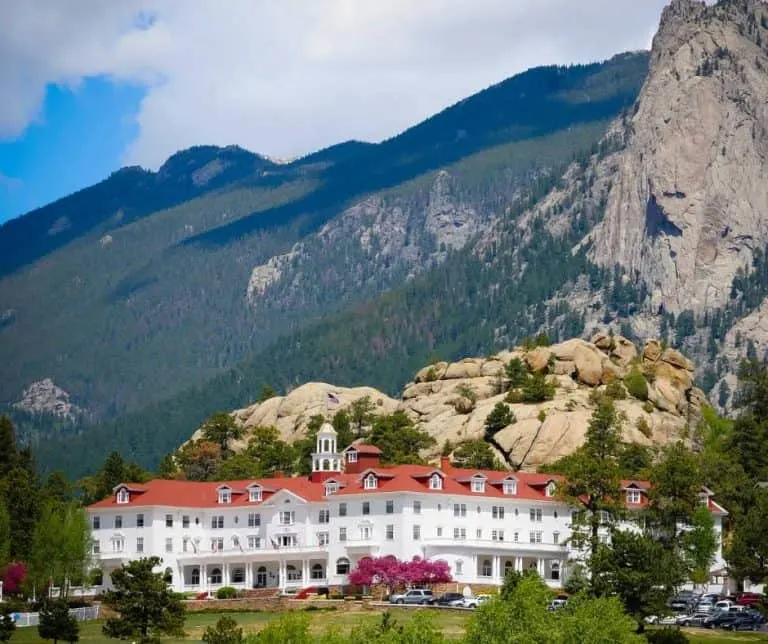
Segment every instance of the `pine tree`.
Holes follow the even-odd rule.
[[[201,429],[202,435],[204,439],[210,442],[215,443],[220,447],[222,458],[226,460],[231,453],[229,446],[230,442],[242,438],[244,431],[242,427],[238,425],[234,418],[231,414],[223,412],[217,412],[208,418],[204,423]]]
[[[65,601],[54,601],[52,600],[45,603],[39,613],[39,618],[38,633],[41,639],[49,640],[53,640],[55,644],[60,640],[67,642],[75,642],[79,641],[79,624],[76,618],[69,613],[69,607]]]

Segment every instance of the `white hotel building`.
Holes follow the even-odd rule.
[[[568,546],[572,509],[554,496],[557,477],[541,474],[457,469],[443,458],[440,467],[415,465],[381,466],[379,449],[369,445],[355,444],[341,452],[337,451],[335,430],[327,423],[319,432],[310,477],[218,482],[155,480],[141,484],[118,484],[112,496],[88,507],[93,529],[94,557],[104,570],[104,586],[109,588],[109,572],[130,560],[158,555],[173,574],[173,587],[178,591],[212,591],[222,586],[290,592],[309,587],[334,587],[348,584],[348,573],[361,558],[391,555],[408,561],[414,557],[447,560],[454,580],[462,585],[500,585],[507,570],[536,569],[551,587],[561,587],[571,562],[578,557]],[[647,482],[625,481],[627,507],[641,509],[647,504]],[[702,501],[711,508],[719,535],[726,512],[712,500],[710,491],[702,490]],[[720,548],[712,570],[724,568]]]

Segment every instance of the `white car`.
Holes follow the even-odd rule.
[[[476,608],[480,605],[490,600],[491,596],[487,594],[481,594],[476,596],[466,597],[463,599],[460,605],[466,608]]]

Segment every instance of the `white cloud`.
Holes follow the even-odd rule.
[[[116,3],[99,0],[0,2],[0,94],[11,98],[0,103],[0,138],[13,139],[38,117],[47,83],[76,84],[84,78],[103,75],[147,87],[137,118],[140,132],[126,153],[126,162],[155,167],[177,149],[200,143],[237,144],[275,157],[290,157],[350,138],[378,140],[392,135],[447,105],[504,78],[535,65],[599,60],[625,50],[646,48],[665,1],[661,0],[425,0],[390,0],[386,2],[345,0],[123,0]]]

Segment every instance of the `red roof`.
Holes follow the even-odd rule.
[[[381,455],[382,451],[377,447],[373,445],[365,444],[352,444],[344,451],[349,451],[354,449],[358,454],[365,455]]]
[[[125,483],[115,488],[126,487],[131,494],[129,504],[117,504],[115,494],[88,507],[95,508],[118,508],[122,506],[154,506],[204,508],[213,508],[227,506],[256,507],[276,494],[287,491],[309,502],[321,502],[325,500],[325,484],[329,481],[339,482],[339,489],[335,496],[388,494],[402,492],[505,499],[522,499],[540,502],[559,502],[558,498],[546,496],[546,485],[551,481],[562,481],[562,476],[547,474],[465,469],[446,466],[440,469],[430,465],[400,465],[369,468],[360,473],[338,473],[323,482],[313,482],[307,477],[281,477],[255,480],[199,482],[156,479],[143,484]],[[484,492],[471,492],[471,478],[478,474],[487,477]],[[218,504],[218,490],[226,486],[232,490],[231,504]],[[248,486],[262,486],[262,501],[249,502]],[[371,472],[379,477],[377,487],[373,489],[365,489],[363,479]],[[516,479],[516,495],[503,494],[504,479]],[[442,488],[437,490],[430,489],[429,480],[432,473],[442,474]],[[635,486],[646,492],[650,486],[647,481],[622,481],[623,488]],[[710,498],[709,507],[714,513],[728,513]],[[640,506],[648,502],[644,494]]]

